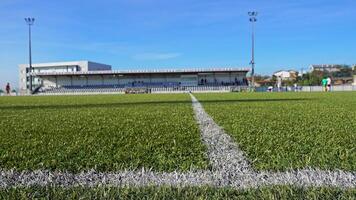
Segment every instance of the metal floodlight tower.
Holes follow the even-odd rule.
[[[27,24],[29,27],[29,74],[30,72],[29,79],[29,89],[32,94],[32,73],[31,75],[32,71],[32,54],[31,33],[31,26],[34,24],[35,18],[32,18],[28,17],[30,18],[25,18],[25,20]]]
[[[252,58],[250,63],[252,67],[251,76],[251,84],[254,89],[255,85],[255,76],[254,78],[255,70],[255,38],[255,24],[257,21],[257,17],[258,13],[254,11],[250,12],[248,12],[249,18],[250,16],[249,21],[251,22],[252,26]]]

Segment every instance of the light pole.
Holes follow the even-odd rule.
[[[257,21],[257,17],[258,13],[254,11],[250,12],[248,12],[249,18],[250,16],[249,21],[251,22],[252,26],[252,58],[250,63],[252,67],[251,76],[251,84],[254,89],[255,86],[255,79],[254,75],[255,71],[255,57],[254,53],[255,47],[255,24]]]
[[[25,18],[25,20],[27,24],[29,27],[29,74],[30,72],[29,79],[29,89],[31,93],[32,91],[32,73],[31,75],[32,71],[32,54],[31,37],[31,27],[34,23],[35,19],[33,18]]]

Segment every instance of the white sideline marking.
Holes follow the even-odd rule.
[[[67,172],[54,172],[46,170],[24,171],[19,172],[15,170],[4,170],[0,169],[0,188],[38,186],[51,186],[68,187],[83,186],[87,187],[106,186],[124,187],[125,186],[160,186],[164,185],[171,186],[203,186],[245,188],[256,188],[260,186],[285,185],[290,185],[306,187],[315,187],[330,186],[342,188],[356,188],[356,172],[332,171],[324,171],[315,169],[297,170],[293,170],[285,172],[270,172],[264,171],[258,172],[252,169],[243,153],[233,141],[230,136],[225,133],[204,110],[202,106],[195,97],[191,95],[195,116],[201,130],[202,140],[208,148],[208,155],[213,168],[212,171],[193,171],[184,173],[176,172],[171,173],[146,171],[143,169],[140,171],[124,171],[112,173],[97,172],[93,170],[76,174]]]
[[[326,171],[310,169],[302,170],[292,170],[285,172],[269,172],[265,171],[257,172],[250,166],[243,152],[239,149],[237,144],[232,140],[230,136],[226,134],[222,128],[218,126],[210,116],[206,112],[198,100],[191,94],[196,119],[200,127],[203,141],[207,146],[209,158],[213,166],[213,173],[219,185],[224,186],[243,187],[241,188],[252,187],[256,187],[264,185],[284,185],[307,186],[332,186],[344,188],[352,188],[356,187],[356,172],[332,171]]]

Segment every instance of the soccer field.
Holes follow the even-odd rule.
[[[0,199],[19,199],[48,197],[62,199],[83,196],[101,198],[200,199],[224,199],[228,198],[247,199],[326,199],[352,199],[356,194],[356,120],[356,93],[227,93],[215,94],[118,95],[4,97],[0,98]]]
[[[339,169],[352,171],[356,171],[356,93],[270,93],[236,94],[231,93],[227,94],[197,94],[196,96],[202,103],[208,114],[232,136],[239,145],[242,150],[246,152],[248,158],[256,169],[263,170],[280,170],[310,168],[330,169],[332,170]]]
[[[135,170],[143,167],[159,171],[186,171],[190,169],[205,169],[208,163],[205,153],[205,147],[200,141],[200,133],[193,116],[190,97],[186,95],[139,95],[135,96],[113,95],[105,95],[103,96],[73,96],[0,98],[0,167],[7,169],[28,170],[45,169],[77,172],[93,169],[99,171]]]

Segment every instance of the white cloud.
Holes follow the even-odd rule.
[[[133,59],[138,60],[166,60],[176,58],[182,55],[179,53],[143,53],[141,54],[137,54],[132,57]]]

